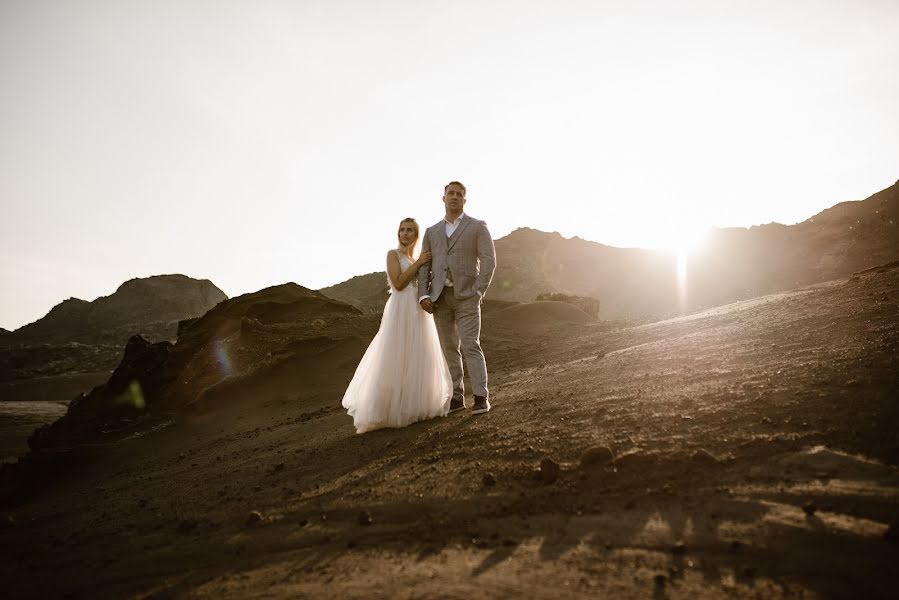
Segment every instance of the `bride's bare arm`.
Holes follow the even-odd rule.
[[[397,290],[403,290],[411,281],[415,279],[419,269],[423,265],[429,263],[432,255],[428,252],[423,252],[419,257],[406,271],[402,271],[398,255],[396,251],[389,251],[387,255],[387,272],[391,282]]]

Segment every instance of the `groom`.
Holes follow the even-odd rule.
[[[449,409],[450,413],[464,408],[463,353],[474,390],[473,414],[487,413],[491,408],[488,398],[486,362],[479,340],[481,323],[481,301],[492,279],[496,265],[494,244],[485,223],[463,213],[466,189],[462,183],[453,180],[444,190],[445,219],[427,229],[423,238],[422,252],[432,252],[431,263],[420,268],[418,275],[420,303],[424,311],[433,314],[444,354],[453,380],[453,395]]]

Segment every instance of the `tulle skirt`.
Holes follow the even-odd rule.
[[[366,351],[343,397],[342,404],[353,418],[357,433],[388,427],[403,427],[415,422],[447,414],[452,394],[452,379],[442,352],[433,316],[421,309],[418,303],[415,285],[400,291],[393,290],[387,301],[379,330]]]

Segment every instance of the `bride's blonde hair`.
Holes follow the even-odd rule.
[[[405,253],[409,258],[413,257],[414,250],[419,239],[419,225],[415,219],[410,217],[402,219],[399,225],[397,232],[398,250]],[[412,224],[414,230],[415,238],[409,246],[405,248],[399,238],[399,231],[402,227],[404,223],[408,223]]]

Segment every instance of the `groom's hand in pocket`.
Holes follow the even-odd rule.
[[[425,298],[420,302],[421,308],[430,314],[433,314],[434,307],[432,301],[428,298]]]

